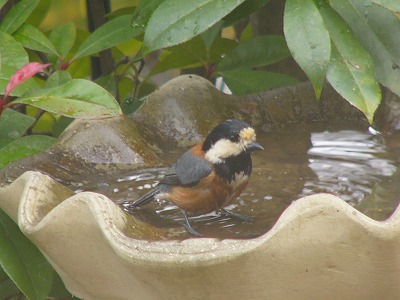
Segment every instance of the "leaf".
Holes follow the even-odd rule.
[[[251,39],[255,36],[253,32],[253,26],[251,22],[249,22],[245,28],[242,31],[240,35],[240,42],[243,42]]]
[[[49,88],[56,87],[65,83],[71,80],[72,80],[71,75],[66,71],[59,70],[51,74],[51,76],[47,79],[46,84],[46,88]]]
[[[355,35],[363,46],[369,52],[373,59],[375,67],[375,73],[378,81],[398,95],[400,95],[400,56],[397,54],[400,53],[400,46],[398,36],[400,36],[400,20],[391,12],[377,5],[365,6],[357,1],[343,0],[330,0],[332,8],[336,10],[351,28]]]
[[[199,35],[191,40],[179,45],[170,48],[159,57],[160,61],[151,71],[152,75],[176,68],[183,69],[209,65],[219,61],[221,56],[233,48],[237,43],[234,41],[228,39],[224,39],[219,37],[215,39],[208,52],[206,48],[203,40]]]
[[[28,19],[27,19],[25,23],[27,23],[36,27],[39,27],[48,16],[49,12],[52,7],[52,4],[53,0],[40,0],[39,3],[30,15]]]
[[[30,127],[34,124],[35,120],[34,118],[24,114],[18,112],[11,109],[5,109],[0,116],[0,148],[4,146],[13,140],[22,137]]]
[[[52,88],[47,88],[34,91],[10,103],[13,104],[27,104],[54,113],[74,118],[89,119],[104,118],[117,116],[121,114],[121,110],[118,103],[112,95],[100,86],[90,81],[82,79],[74,79],[63,84]]]
[[[324,24],[321,16],[313,0],[286,0],[284,16],[284,31],[287,44],[295,60],[310,79],[313,84],[317,98],[321,97],[320,96],[330,58],[330,39],[329,34]]]
[[[164,0],[157,8],[149,19],[145,33],[143,46],[145,54],[155,50],[168,47],[182,43],[191,39],[211,27],[245,0],[200,0],[196,1],[176,0]]]
[[[108,74],[100,77],[95,80],[96,85],[97,84],[106,90],[112,95],[115,97],[117,96],[117,82],[115,78],[112,74]]]
[[[75,24],[71,22],[65,24],[57,26],[50,32],[49,39],[56,49],[58,53],[61,58],[65,58],[72,48],[76,40],[77,32]]]
[[[64,299],[65,300],[71,299],[72,300],[79,300],[78,298],[74,297],[73,296],[66,288],[62,280],[59,275],[55,272],[54,271],[54,276],[52,288],[51,292],[49,294],[47,299],[60,300]]]
[[[375,112],[380,102],[381,98],[379,87],[372,77],[365,76],[361,70],[358,70],[358,65],[353,65],[348,62],[334,46],[332,46],[332,56],[327,75],[329,81],[336,91],[349,102],[363,112],[371,123],[372,123]]]
[[[332,8],[328,7],[321,8],[321,13],[328,29],[333,43],[331,61],[328,69],[327,78],[336,91],[352,104],[362,111],[366,115],[371,123],[374,115],[374,114],[381,100],[381,94],[379,86],[375,78],[372,58],[366,50],[361,46],[348,26]]]
[[[27,20],[30,15],[34,10],[39,3],[40,0],[21,0],[14,6],[11,9],[6,15],[2,21],[0,25],[0,30],[9,34],[13,33]]]
[[[238,44],[237,42],[233,40],[220,37],[217,37],[214,41],[209,50],[208,57],[209,55],[209,64],[214,64],[220,62],[222,58],[223,57],[229,52],[237,46]]]
[[[8,0],[0,0],[0,9],[6,4]]]
[[[300,82],[296,79],[287,75],[278,73],[261,71],[253,70],[234,70],[232,71],[228,71],[221,74],[224,80],[232,92],[237,95],[242,95],[260,92],[270,89],[294,84]]]
[[[270,0],[246,0],[225,17],[224,16],[224,20],[230,22],[234,22],[247,17],[253,12],[260,8],[261,7],[267,4]]]
[[[13,90],[18,86],[32,77],[39,72],[43,70],[49,66],[51,64],[41,64],[36,62],[32,62],[27,64],[22,67],[15,73],[13,75],[10,79],[7,85],[5,92],[5,97],[9,96],[12,90]]]
[[[53,54],[58,55],[57,51],[54,46],[46,36],[37,28],[29,24],[23,24],[13,35],[16,40],[21,43],[24,47],[29,49],[34,50],[45,53]]]
[[[154,10],[165,0],[147,0],[145,1],[140,1],[138,6],[136,8],[135,13],[132,20],[132,25],[135,29],[135,27],[140,28],[144,30],[150,17],[153,14]]]
[[[131,23],[132,17],[129,15],[124,15],[115,18],[109,21],[105,24],[92,33],[81,45],[75,54],[73,60],[77,59],[77,58],[90,55],[112,47],[130,39],[134,38],[144,32],[143,31],[142,28],[137,28],[132,27]]]
[[[74,119],[62,116],[61,116],[57,122],[53,124],[52,131],[54,137],[59,137],[68,126]]]
[[[202,33],[200,35],[207,50],[209,50],[216,39],[216,38],[220,36],[220,33],[224,25],[224,23],[223,21],[219,21]]]
[[[5,95],[5,89],[12,75],[21,67],[29,62],[28,55],[24,49],[13,37],[6,33],[0,31],[0,46],[1,60],[0,83],[0,93]],[[38,84],[32,78],[11,92],[11,96],[19,96],[33,88],[39,88]]]
[[[0,263],[3,268],[11,279],[15,282],[19,289],[31,300],[41,300],[46,298],[52,286],[53,274],[53,269],[35,245],[26,238],[21,232],[16,224],[0,209],[0,243],[1,247],[0,256]]]
[[[127,115],[132,113],[136,111],[143,103],[143,101],[138,99],[136,99],[130,96],[127,96],[121,104],[121,107],[124,113],[125,114]]]
[[[0,42],[1,64],[2,69],[5,65],[12,67],[16,70],[29,62],[28,55],[22,46],[10,35],[6,33],[0,31]],[[3,72],[3,69],[0,70]]]
[[[13,162],[23,158],[43,151],[49,148],[56,140],[55,138],[47,136],[41,135],[29,135],[13,140],[6,145],[0,149],[0,169],[4,167]]]
[[[400,2],[397,0],[370,0],[373,2],[386,8],[395,12],[400,13]]]
[[[6,275],[6,278],[2,279],[0,279],[0,289],[2,298],[0,299],[16,299],[12,297],[14,297],[20,293],[20,291],[13,281]],[[4,272],[1,268],[1,266],[0,265],[0,269],[3,273]]]
[[[0,282],[2,282],[9,279],[8,275],[6,274],[4,270],[0,267]]]
[[[216,64],[216,72],[222,71],[221,72],[238,69],[258,67],[268,65],[279,61],[290,56],[290,53],[282,36],[259,36],[252,39],[240,43],[233,49],[224,56],[220,63]]]

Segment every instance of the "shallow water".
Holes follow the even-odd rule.
[[[373,219],[382,220],[388,217],[398,205],[400,197],[400,174],[399,170],[400,150],[398,138],[394,137],[384,139],[380,134],[371,129],[360,126],[346,124],[342,122],[334,125],[319,123],[313,124],[308,127],[295,125],[272,131],[267,128],[257,129],[257,141],[266,149],[253,154],[253,171],[248,188],[228,209],[254,218],[253,222],[247,223],[237,219],[213,213],[201,216],[194,216],[189,219],[193,227],[207,237],[228,238],[250,238],[258,236],[268,231],[292,201],[304,196],[322,192],[334,194]],[[134,172],[127,172],[103,176],[99,181],[88,184],[74,184],[77,191],[89,190],[98,192],[106,195],[122,206],[136,199],[154,187],[163,175],[167,168],[153,168]],[[187,238],[188,235],[182,225],[183,216],[177,207],[166,201],[154,201],[133,212],[135,216],[156,226],[167,228],[171,238]],[[184,148],[165,153],[172,162],[183,153]]]

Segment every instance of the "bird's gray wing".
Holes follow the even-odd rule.
[[[206,160],[200,157],[193,154],[191,150],[189,150],[180,157],[174,166],[172,166],[167,172],[164,178],[160,182],[159,184],[175,185],[184,186],[192,186],[196,185],[199,181],[211,173],[212,169],[210,163]]]

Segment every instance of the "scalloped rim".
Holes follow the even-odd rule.
[[[127,237],[122,231],[127,215],[109,199],[103,195],[90,192],[85,192],[77,194],[65,199],[57,199],[53,197],[52,201],[60,202],[42,218],[37,213],[37,206],[43,204],[43,199],[39,198],[39,193],[47,192],[53,195],[53,191],[49,187],[56,185],[63,186],[46,175],[39,172],[28,171],[22,175],[10,185],[0,189],[0,200],[2,194],[7,194],[15,190],[16,186],[24,185],[18,211],[18,222],[21,229],[27,236],[34,236],[39,231],[48,226],[55,220],[62,220],[65,209],[70,209],[74,207],[79,207],[78,203],[87,207],[103,233],[106,240],[125,261],[140,260],[146,263],[183,263],[197,260],[202,263],[208,263],[222,259],[233,258],[258,247],[262,247],[268,244],[272,237],[296,223],[299,219],[326,218],[334,218],[339,212],[352,222],[357,224],[365,229],[366,234],[384,239],[396,239],[400,241],[400,205],[391,217],[384,221],[376,221],[364,215],[337,197],[329,194],[319,194],[302,198],[293,202],[282,214],[273,228],[260,237],[245,240],[229,239],[222,240],[210,238],[193,238],[181,241],[171,240],[148,241]],[[15,219],[17,206],[14,201],[11,205],[1,200],[0,205],[9,215]]]

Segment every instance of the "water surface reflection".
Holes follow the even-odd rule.
[[[307,127],[295,125],[272,131],[264,128],[258,129],[257,140],[266,150],[255,153],[253,157],[254,171],[247,190],[228,209],[254,217],[254,223],[247,223],[214,213],[192,217],[191,224],[200,232],[207,236],[223,238],[250,238],[258,236],[269,230],[283,211],[292,201],[304,196],[322,192],[336,195],[372,218],[379,220],[385,219],[398,206],[400,191],[400,174],[398,167],[400,151],[395,137],[384,140],[379,134],[364,127],[345,124],[328,125],[320,123]],[[133,172],[104,175],[101,181],[79,186],[79,191],[90,190],[105,194],[122,206],[127,203],[136,199],[156,185],[165,172],[167,168],[154,168]],[[135,216],[157,226],[169,228],[171,238],[186,238],[187,234],[181,225],[183,218],[179,209],[166,201],[155,201],[135,212]],[[172,162],[185,150],[166,154]]]

